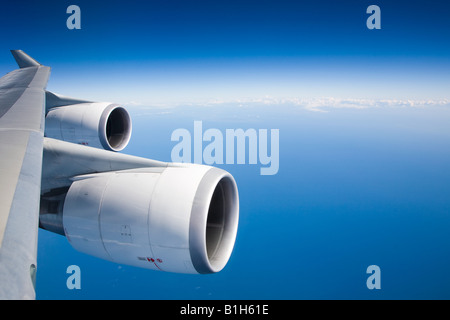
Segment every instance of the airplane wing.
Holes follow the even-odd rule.
[[[20,50],[11,50],[13,55],[20,68],[9,73],[0,79],[0,299],[35,299],[34,287],[36,267],[38,224],[44,131],[45,101],[45,89],[50,73],[50,68],[40,64]]]

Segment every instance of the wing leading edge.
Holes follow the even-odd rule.
[[[35,299],[34,285],[36,266],[38,225],[44,128],[45,104],[45,90],[50,73],[50,68],[40,64],[20,50],[11,50],[13,55],[20,68],[9,73],[0,79],[0,229],[0,299]]]

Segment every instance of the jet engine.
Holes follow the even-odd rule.
[[[48,216],[60,217],[60,233],[64,234],[75,249],[84,253],[115,262],[150,269],[181,273],[214,273],[220,271],[228,261],[234,246],[237,231],[239,210],[238,190],[234,178],[224,170],[208,166],[191,164],[171,164],[165,167],[141,168],[111,172],[90,174],[75,177],[73,182],[63,195],[48,197],[44,196],[41,200],[41,227],[52,229],[54,233],[59,220]]]
[[[129,141],[132,129],[131,119],[128,113],[124,107],[118,105],[105,102],[86,102],[56,107],[49,109],[46,116],[45,136],[65,141],[113,151],[120,151],[125,148]]]

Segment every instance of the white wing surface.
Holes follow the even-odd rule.
[[[0,299],[35,299],[34,285],[36,268],[37,243],[43,145],[44,127],[45,97],[45,89],[50,73],[50,68],[40,64],[20,50],[13,50],[12,53],[20,68],[9,73],[0,79]]]

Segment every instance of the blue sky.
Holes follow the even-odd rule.
[[[373,2],[367,1],[192,1],[107,1],[77,1],[81,9],[81,30],[67,30],[66,25],[68,1],[22,1],[21,4],[12,3],[4,4],[1,15],[2,33],[1,67],[6,73],[11,67],[9,48],[21,48],[43,63],[51,64],[53,71],[49,88],[69,94],[80,94],[123,102],[135,101],[144,104],[182,103],[219,98],[257,98],[267,96],[285,97],[326,96],[345,98],[448,98],[450,64],[449,60],[450,46],[447,40],[450,36],[450,23],[447,18],[448,4],[441,1],[378,1],[382,14],[382,30],[370,30],[366,29],[366,9]],[[122,87],[124,91],[111,96],[110,87],[116,85]],[[79,84],[81,79],[86,85],[83,93]]]
[[[169,137],[176,128],[192,129],[194,120],[202,120],[204,128],[280,129],[280,170],[276,176],[259,176],[259,165],[222,165],[236,177],[240,193],[241,215],[236,247],[228,265],[221,273],[209,276],[176,275],[149,271],[107,262],[76,252],[63,237],[40,230],[37,284],[37,297],[41,299],[302,299],[306,298],[359,299],[450,298],[449,258],[450,196],[448,189],[450,178],[450,41],[449,3],[440,1],[169,1],[29,1],[3,3],[0,15],[0,74],[16,68],[9,49],[22,49],[42,63],[53,67],[48,89],[66,95],[99,101],[111,101],[126,104],[133,118],[134,134],[124,153],[168,161],[173,144]],[[367,290],[365,269],[372,264],[380,265],[382,275],[382,290]],[[66,267],[79,264],[82,272],[82,290],[72,291],[66,288]],[[67,30],[65,9],[73,3],[81,7],[81,30]],[[366,8],[375,3],[381,8],[381,30],[368,30]]]

